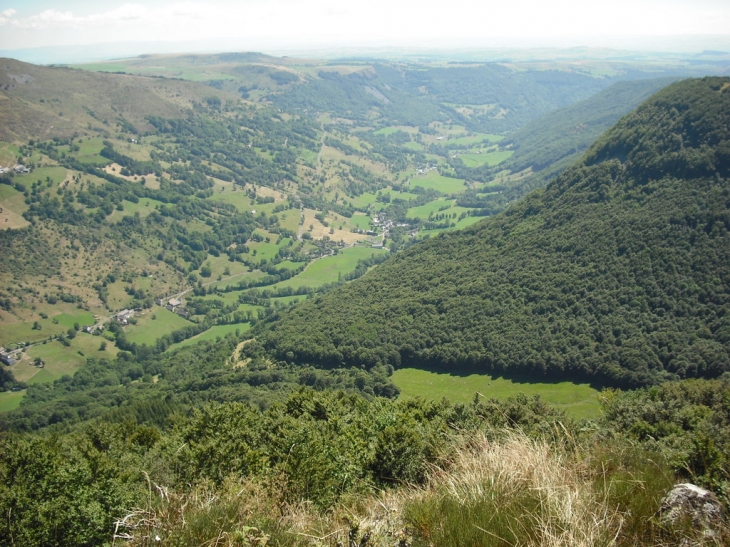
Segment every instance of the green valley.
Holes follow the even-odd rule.
[[[403,57],[302,58],[252,53],[150,55],[75,66],[37,66],[0,58],[0,515],[0,544],[35,546],[158,545],[428,547],[436,545],[655,545],[726,544],[730,533],[723,524],[711,533],[665,524],[661,499],[674,483],[692,481],[728,503],[730,367],[730,79],[716,76],[676,81],[726,71],[725,53],[707,51],[683,63],[666,53],[606,59],[603,51],[576,63],[575,52],[505,52],[490,60],[409,53]]]

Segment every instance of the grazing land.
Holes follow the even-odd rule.
[[[246,323],[236,324],[214,326],[202,333],[178,343],[173,344],[166,350],[169,351],[193,345],[203,341],[214,341],[232,333],[239,333],[239,335],[244,333],[250,328],[250,324]]]
[[[157,339],[174,331],[190,325],[191,323],[179,315],[159,306],[155,306],[143,314],[139,315],[135,324],[125,327],[125,333],[128,340],[133,343],[142,344],[153,345]]]
[[[24,395],[24,391],[19,391],[13,392],[10,391],[6,392],[0,392],[0,413],[8,412],[17,408],[20,404]]]
[[[528,397],[538,396],[546,402],[561,410],[573,419],[594,419],[600,416],[599,391],[586,384],[577,384],[570,382],[547,383],[533,381],[535,379],[498,376],[478,373],[452,374],[412,368],[405,368],[394,371],[393,382],[401,389],[401,396],[406,398],[421,397],[432,400],[446,399],[454,403],[468,403],[474,400],[475,396],[499,400],[524,394]]]

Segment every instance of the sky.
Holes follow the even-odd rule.
[[[189,0],[146,0],[142,3],[107,0],[0,0],[0,50],[102,44],[120,42],[139,45],[166,42],[185,44],[225,44],[230,49],[262,51],[334,46],[367,47],[432,47],[557,46],[620,46],[638,42],[638,37],[649,37],[656,45],[663,38],[678,35],[694,35],[700,38],[730,34],[730,0],[541,0],[451,0],[447,2],[427,0]]]

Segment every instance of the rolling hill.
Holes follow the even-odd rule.
[[[213,95],[229,98],[229,94],[190,82],[126,75],[98,73],[61,67],[42,67],[5,58],[0,60],[0,116],[3,122],[0,132],[0,140],[9,142],[70,137],[81,134],[113,134],[118,131],[145,132],[154,129],[146,119],[151,115],[175,119],[184,118],[191,112],[193,105]]]
[[[306,302],[269,325],[248,351],[267,350],[282,360],[331,366],[352,365],[435,366],[447,371],[469,366],[494,371],[527,372],[538,377],[592,379],[616,385],[641,385],[672,377],[717,376],[730,369],[730,240],[729,187],[730,163],[730,80],[724,77],[679,82],[661,91],[624,118],[592,146],[583,158],[542,191],[537,191],[500,214],[463,231],[439,236],[402,252],[356,282]]]

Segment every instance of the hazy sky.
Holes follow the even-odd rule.
[[[683,34],[730,35],[730,0],[513,0],[456,0],[446,1],[418,0],[216,0],[202,1],[146,0],[142,3],[107,0],[0,0],[0,49],[121,42],[192,41],[231,38],[243,48],[338,45],[408,46],[429,47],[446,45],[491,46],[503,39],[510,45],[598,45],[609,36],[659,36]]]

